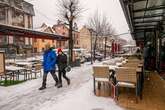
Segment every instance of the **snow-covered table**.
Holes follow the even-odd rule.
[[[14,83],[14,78],[16,75],[16,80],[19,80],[19,75],[23,73],[24,77],[24,80],[26,80],[27,76],[26,72],[26,68],[14,66],[5,66],[6,70],[10,72],[11,72],[11,76],[13,77],[13,81]]]
[[[33,63],[31,62],[15,62],[16,65],[21,66],[28,66],[32,67]]]

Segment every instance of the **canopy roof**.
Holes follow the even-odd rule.
[[[126,44],[128,45],[126,45],[121,46],[125,48],[130,47],[136,47],[136,45]]]
[[[17,27],[15,26],[7,26],[9,25],[0,24],[0,35],[10,35],[18,37],[22,37],[37,38],[45,39],[60,40],[68,40],[68,37],[63,36],[49,33],[37,31],[29,29]]]
[[[157,30],[162,31],[164,27],[165,23],[165,0],[120,0],[121,5],[123,9],[127,22],[133,35],[135,39],[136,40],[145,38],[144,37],[144,31],[150,31]]]

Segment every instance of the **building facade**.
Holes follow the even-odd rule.
[[[42,39],[35,38],[34,40],[33,38],[33,49],[34,53],[38,53],[39,51],[39,53],[45,51],[45,50],[47,46],[54,47],[56,48],[57,46],[57,41],[56,40]],[[55,34],[54,30],[49,26],[47,26],[44,22],[41,26],[41,27],[34,29],[37,31],[44,32],[48,33]]]
[[[69,31],[68,26],[67,28],[64,24],[58,23],[57,25],[53,25],[52,29],[56,32],[54,33],[58,33],[56,34],[61,35],[67,37],[69,36]],[[68,41],[57,41],[56,44],[57,48],[68,48]]]
[[[16,26],[18,27],[32,29],[33,27],[33,16],[35,15],[33,5],[23,0],[0,0],[0,23],[2,24]],[[0,48],[6,51],[7,52],[11,52],[10,48],[15,50],[15,53],[23,53],[29,51],[27,50],[32,51],[32,38],[21,37],[15,36],[8,36],[0,35]]]
[[[58,22],[55,26],[54,24],[52,28],[54,30],[56,34],[61,35],[67,37],[69,37],[69,28],[63,23],[59,21]],[[76,48],[80,48],[80,34],[77,29],[73,31],[73,47]],[[69,48],[69,44],[68,46],[69,41],[58,41],[56,42],[56,46],[57,48],[61,48],[65,49]]]
[[[86,26],[83,26],[80,30],[80,48],[86,49],[89,53],[91,50],[91,34],[89,30]]]

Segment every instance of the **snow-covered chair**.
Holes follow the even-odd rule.
[[[136,103],[138,100],[138,98],[137,98],[139,94],[137,93],[139,92],[138,88],[139,90],[138,86],[138,82],[137,77],[136,68],[121,68],[117,70],[116,73],[116,78],[117,82],[115,90],[116,90],[116,99],[118,100],[119,93],[118,90],[119,92],[119,87],[131,88],[135,88],[136,98]]]
[[[42,70],[41,72],[42,68],[42,64],[35,64],[32,69],[32,73],[34,73],[36,79],[37,77],[38,72],[39,73],[41,78],[42,74]]]
[[[110,74],[109,67],[105,65],[99,65],[97,66],[93,66],[93,77],[94,81],[93,79],[94,83],[94,94],[96,94],[96,83],[98,83],[98,89],[100,89],[101,83],[105,83],[103,84],[107,83],[109,86],[107,87],[111,88],[113,84],[112,83],[110,80]]]

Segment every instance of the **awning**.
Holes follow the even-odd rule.
[[[2,24],[0,24],[0,35],[9,35],[18,37],[22,37],[35,38],[46,39],[50,39],[54,40],[63,41],[68,40],[68,37],[63,36],[49,33],[42,32],[29,29],[17,27],[15,26],[10,26]]]
[[[123,10],[128,24],[132,34],[136,40],[144,39],[144,31],[153,31],[157,30],[162,31],[165,25],[165,0],[120,0],[121,5]]]
[[[124,45],[121,47],[125,48],[136,47],[136,45],[126,44],[128,45]]]

